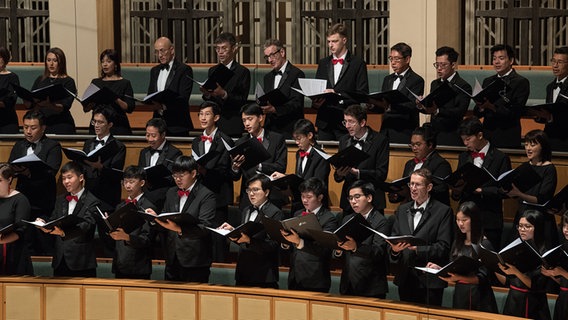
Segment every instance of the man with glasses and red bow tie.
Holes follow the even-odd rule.
[[[483,167],[495,177],[499,177],[504,172],[511,170],[511,162],[508,156],[498,149],[489,141],[485,138],[483,125],[476,117],[464,119],[460,125],[459,133],[467,150],[459,155],[458,162],[458,169],[467,163],[472,163],[478,167]],[[471,192],[463,192],[463,190],[452,188],[452,198],[462,203],[466,201],[473,201],[479,208],[482,218],[485,236],[491,243],[494,249],[497,250],[501,248],[501,236],[503,229],[503,200],[506,196],[499,191],[499,187],[496,182],[490,181]]]
[[[339,23],[330,27],[327,33],[327,42],[331,55],[319,60],[315,78],[320,79],[327,80],[326,91],[341,94],[343,98],[338,105],[334,105],[327,102],[324,98],[314,99],[312,103],[312,107],[318,110],[316,121],[316,125],[318,128],[318,140],[339,140],[346,132],[345,128],[341,125],[343,115],[341,111],[348,106],[357,102],[347,97],[345,93],[349,92],[361,94],[369,94],[367,67],[365,61],[358,57],[353,55],[347,48],[347,44],[349,37],[349,30],[344,24]]]

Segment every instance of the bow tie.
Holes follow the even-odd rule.
[[[170,66],[169,67],[169,63],[167,64],[160,64],[160,70],[164,70],[168,71]]]
[[[188,197],[190,193],[190,191],[188,190],[183,190],[179,189],[177,192],[177,193],[180,198],[184,196]]]
[[[358,143],[361,147],[363,145],[365,141],[361,139],[362,140],[355,139],[357,138],[352,138],[352,144],[357,145]]]
[[[30,148],[31,146],[32,150],[36,150],[35,149],[37,145],[36,143],[30,142],[26,140],[26,148]]]
[[[157,153],[159,155],[161,154],[163,150],[153,149],[150,150],[151,155],[153,155]]]
[[[125,202],[127,204],[134,203],[132,204],[137,204],[137,199],[126,199]]]
[[[277,70],[273,70],[272,72],[274,75],[275,76],[279,75],[282,76],[283,74],[284,73],[280,70],[276,71]]]
[[[70,195],[70,194],[66,196],[66,200],[69,202],[71,202],[73,200],[77,202],[78,202],[78,197],[75,195]]]
[[[260,212],[259,208],[253,205],[250,205],[249,209],[249,213],[251,213],[255,211],[256,211]]]
[[[311,213],[308,211],[303,211],[301,215],[304,216],[308,215]]]
[[[208,141],[211,142],[212,142],[213,138],[211,136],[203,135],[201,137],[201,141],[204,142]]]
[[[424,158],[420,159],[415,157],[413,160],[415,163],[416,164],[425,162],[427,158]]]
[[[338,63],[342,65],[344,64],[344,59],[342,58],[338,58],[340,59],[332,59],[332,64],[335,65]]]
[[[418,212],[422,214],[424,212],[424,208],[422,207],[418,207],[420,208],[411,208],[409,209],[412,216],[413,216]]]
[[[404,78],[404,75],[399,75],[395,74],[395,78],[398,78],[401,82]]]
[[[95,140],[95,146],[98,146],[96,145],[101,144],[103,147],[105,144],[104,138],[103,140]]]
[[[557,88],[561,88],[563,84],[563,82],[555,82],[555,83],[552,88],[553,88],[553,90]]]
[[[485,157],[485,153],[483,152],[472,152],[471,155],[473,159],[477,158],[481,158],[482,161]]]
[[[309,156],[309,152],[300,151],[299,154],[300,158],[304,158],[308,156]]]
[[[262,137],[258,137],[256,138],[261,144],[263,142],[263,138]]]

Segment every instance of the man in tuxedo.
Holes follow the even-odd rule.
[[[268,62],[273,70],[264,76],[264,92],[267,93],[273,90],[278,89],[287,98],[286,102],[278,105],[269,100],[267,101],[266,105],[260,105],[266,117],[264,127],[269,130],[277,132],[281,134],[287,139],[292,139],[292,129],[295,122],[304,117],[304,99],[303,95],[296,91],[291,89],[293,87],[299,88],[298,78],[305,78],[304,72],[299,69],[287,60],[285,47],[279,39],[268,39],[264,45],[264,58]]]
[[[235,182],[242,177],[242,181],[247,181],[256,174],[257,171],[269,176],[275,172],[285,172],[287,164],[287,147],[284,138],[281,134],[264,129],[262,123],[264,119],[264,115],[260,106],[255,103],[246,105],[241,108],[242,120],[247,134],[240,138],[236,143],[237,146],[249,139],[257,139],[268,152],[270,158],[263,162],[245,170],[240,167],[245,161],[245,155],[238,155],[232,158],[231,171],[232,177]],[[240,199],[239,208],[243,210],[250,205],[246,191],[246,183],[241,183]],[[287,202],[281,194],[271,196],[271,200],[276,206],[280,207]]]
[[[219,64],[210,68],[208,73],[209,77],[213,74],[216,68],[226,67],[233,72],[232,76],[223,87],[218,84],[214,90],[208,90],[204,87],[200,87],[204,100],[217,102],[221,109],[221,116],[219,122],[219,127],[228,135],[232,137],[240,137],[243,132],[243,126],[240,115],[240,108],[246,103],[250,88],[250,71],[236,61],[236,55],[238,51],[237,41],[235,37],[232,33],[224,32],[219,35],[215,41],[215,48],[219,62]]]
[[[450,86],[454,93],[454,97],[444,104],[439,106],[435,103],[429,107],[419,104],[418,105],[423,112],[431,115],[430,123],[437,135],[437,143],[440,145],[461,146],[462,142],[458,132],[458,128],[469,106],[470,101],[470,97],[461,90],[463,90],[471,94],[473,89],[466,81],[462,79],[457,71],[457,63],[459,55],[453,48],[444,46],[436,50],[436,61],[434,64],[438,78],[432,81],[430,91],[433,92],[445,82]]]
[[[220,118],[220,108],[215,102],[207,101],[201,104],[199,112],[199,121],[201,126],[204,130],[201,136],[192,140],[192,152],[196,155],[200,157],[210,153],[211,157],[205,162],[200,164],[198,160],[198,171],[201,179],[201,183],[216,194],[217,198],[216,205],[215,226],[219,226],[224,222],[228,220],[228,206],[233,203],[233,182],[231,176],[231,159],[224,145],[224,141],[231,146],[235,145],[232,139],[217,127],[217,123]],[[220,262],[225,262],[228,254],[228,248],[226,238],[213,233],[213,261]]]
[[[390,261],[396,265],[394,284],[398,286],[399,296],[401,301],[441,306],[442,302],[443,290],[447,285],[445,281],[418,271],[414,267],[425,267],[429,261],[444,267],[449,261],[450,249],[452,242],[453,226],[453,216],[451,208],[430,197],[429,193],[433,189],[431,172],[425,168],[421,168],[412,173],[409,184],[412,201],[406,203],[399,206],[395,213],[395,217],[391,236],[411,235],[426,242],[426,244],[417,246],[406,242],[390,243]]]
[[[526,78],[516,73],[512,66],[515,64],[515,53],[511,46],[503,44],[499,44],[492,47],[490,51],[493,58],[493,66],[497,74],[484,79],[482,85],[484,88],[493,82],[499,79],[503,80],[504,84],[503,88],[499,93],[500,97],[495,101],[486,100],[482,103],[477,102],[473,112],[479,118],[484,118],[483,126],[488,139],[498,148],[506,148],[519,149],[521,146],[521,130],[520,119],[530,93],[530,83]]]
[[[322,59],[318,63],[318,67],[316,73],[316,78],[325,80],[327,81],[326,92],[334,92],[342,95],[342,99],[338,103],[334,102],[328,102],[324,98],[314,99],[312,103],[312,107],[318,110],[317,114],[316,123],[318,130],[318,140],[338,140],[347,132],[341,123],[343,117],[342,110],[348,106],[358,102],[347,97],[349,92],[364,94],[369,94],[367,68],[366,63],[360,58],[355,56],[347,49],[347,45],[349,32],[347,28],[344,24],[339,23],[332,26],[327,32],[327,42],[331,55]]]
[[[357,180],[364,180],[373,184],[375,190],[379,190],[379,185],[386,179],[388,171],[389,155],[389,143],[388,138],[381,133],[375,131],[367,126],[367,114],[365,108],[357,104],[348,107],[344,112],[344,125],[349,133],[339,139],[339,152],[353,145],[357,148],[368,154],[369,158],[360,163],[357,167],[346,167],[336,168],[334,175],[335,182],[343,182],[341,195],[340,206],[345,213],[350,213],[352,209],[347,198],[352,184]],[[386,205],[385,195],[383,191],[377,191],[373,197],[373,207],[378,211],[383,212]]]
[[[148,94],[168,90],[172,92],[176,97],[167,101],[153,102],[154,112],[153,118],[163,118],[167,124],[168,134],[172,136],[189,136],[189,131],[193,129],[189,111],[189,100],[191,93],[193,83],[191,79],[193,76],[192,67],[178,61],[175,57],[174,47],[170,39],[166,37],[159,37],[154,44],[154,53],[157,57],[159,61],[159,65],[155,66],[151,69],[150,80],[148,88]]]
[[[166,258],[165,280],[176,281],[208,283],[212,261],[211,252],[211,234],[207,227],[214,227],[216,195],[197,180],[197,163],[191,156],[180,156],[175,161],[172,168],[172,175],[175,180],[176,186],[168,189],[163,212],[178,212],[185,215],[190,215],[198,221],[197,225],[190,223],[177,223],[169,219],[164,222],[158,219],[153,220],[167,230],[161,235],[164,246]],[[157,214],[152,209],[145,210],[152,214]]]
[[[484,128],[478,118],[467,118],[460,124],[459,133],[467,150],[459,155],[458,162],[458,169],[467,163],[472,163],[479,167],[487,169],[494,177],[498,177],[505,172],[511,170],[511,162],[508,156],[497,148],[494,144],[486,139],[484,133]],[[480,211],[484,228],[484,234],[491,243],[494,249],[497,250],[501,248],[501,236],[503,229],[503,199],[505,195],[499,192],[499,187],[496,182],[490,181],[471,192],[464,192],[463,188],[452,189],[452,198],[462,203],[468,201],[473,201],[478,207]]]
[[[172,165],[176,158],[182,155],[181,151],[166,139],[167,126],[165,121],[160,118],[152,118],[146,124],[146,134],[145,136],[148,146],[141,150],[139,155],[138,166],[143,168],[152,167],[158,165],[163,165],[171,171]],[[173,178],[169,175],[164,177],[156,177],[148,180],[144,188],[146,197],[154,204],[160,213],[166,197],[166,191],[175,185]]]
[[[419,113],[415,102],[416,98],[409,92],[411,91],[420,97],[424,92],[424,82],[423,78],[414,72],[410,66],[412,54],[412,48],[407,44],[402,42],[394,45],[391,49],[389,59],[393,73],[384,78],[381,91],[385,91],[398,90],[410,100],[409,102],[396,104],[391,104],[385,100],[376,102],[377,106],[385,111],[382,117],[381,133],[385,134],[391,143],[397,143],[406,144],[410,140],[412,131],[419,126]]]
[[[46,127],[44,114],[39,111],[27,111],[23,118],[23,124],[24,140],[17,141],[11,151],[9,158],[10,163],[17,159],[33,154],[47,164],[47,168],[40,170],[32,170],[28,167],[24,166],[12,165],[17,173],[17,180],[16,189],[26,196],[30,203],[31,207],[31,218],[34,219],[48,212],[52,212],[55,206],[56,190],[56,175],[62,162],[61,147],[60,142],[48,138],[45,134]],[[53,252],[53,239],[34,228],[27,228],[25,240],[31,252],[36,255],[51,255]]]

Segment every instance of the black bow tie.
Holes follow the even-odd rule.
[[[105,145],[105,141],[103,140],[95,140],[95,146],[99,144],[101,144],[103,146]]]
[[[255,211],[256,211],[260,212],[259,208],[253,205],[250,205],[249,209],[249,213],[251,213]]]
[[[37,145],[37,144],[32,142],[26,141],[26,149],[31,147],[33,151],[34,149],[35,151],[35,149]]]
[[[563,84],[563,82],[557,82],[553,85],[552,89],[553,87],[553,90],[557,88],[561,88]]]
[[[282,76],[283,74],[284,73],[280,70],[276,71],[277,70],[274,70],[272,71],[275,76],[278,75]]]
[[[398,78],[401,82],[404,78],[404,75],[396,75],[395,73],[395,78]]]
[[[170,67],[169,64],[169,63],[167,64],[160,64],[160,70],[164,70],[168,71]]]
[[[157,153],[158,155],[162,153],[163,150],[153,149],[150,150],[151,155],[153,155]]]
[[[352,144],[354,145],[358,145],[363,146],[364,142],[364,140],[358,140],[354,138],[352,138]]]
[[[410,212],[413,217],[417,212],[418,212],[422,214],[424,212],[424,208],[422,207],[418,207],[420,208],[410,208]]]

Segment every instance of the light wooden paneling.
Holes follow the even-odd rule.
[[[333,304],[315,303],[311,303],[311,310],[310,314],[311,316],[311,320],[341,320],[345,319],[345,315],[346,311],[344,305]]]
[[[2,307],[5,313],[3,313],[3,319],[11,320],[22,319],[41,319],[42,315],[42,309],[43,305],[42,300],[42,285],[17,285],[7,284],[2,291],[3,297],[3,305]]]
[[[85,287],[84,291],[85,301],[85,319],[90,320],[94,320],[103,319],[107,320],[116,319],[116,320],[121,319],[121,311],[120,307],[121,299],[121,292],[120,288],[106,287]]]
[[[237,320],[259,320],[270,319],[271,315],[272,303],[271,298],[264,298],[256,296],[247,296],[237,295]]]
[[[350,307],[348,307],[348,320],[381,320],[382,318],[382,310],[377,308]]]
[[[176,291],[162,290],[162,319],[181,320],[195,320],[197,313],[197,293],[193,291]]]
[[[398,310],[385,310],[384,313],[384,320],[418,320],[420,319],[420,315],[416,313],[400,311]]]
[[[231,294],[219,293],[204,292],[199,294],[199,320],[230,320],[235,319],[235,296]]]
[[[309,319],[308,309],[309,305],[308,301],[274,298],[274,320],[305,320]]]
[[[159,293],[158,289],[145,289],[125,288],[123,291],[123,296],[124,314],[123,319],[128,320],[155,320],[159,319],[159,309],[158,302]]]
[[[55,285],[47,285],[45,288],[45,305],[46,310],[45,319],[50,320],[59,320],[63,319],[70,320],[81,319],[82,301],[81,297],[82,297],[81,286]]]

